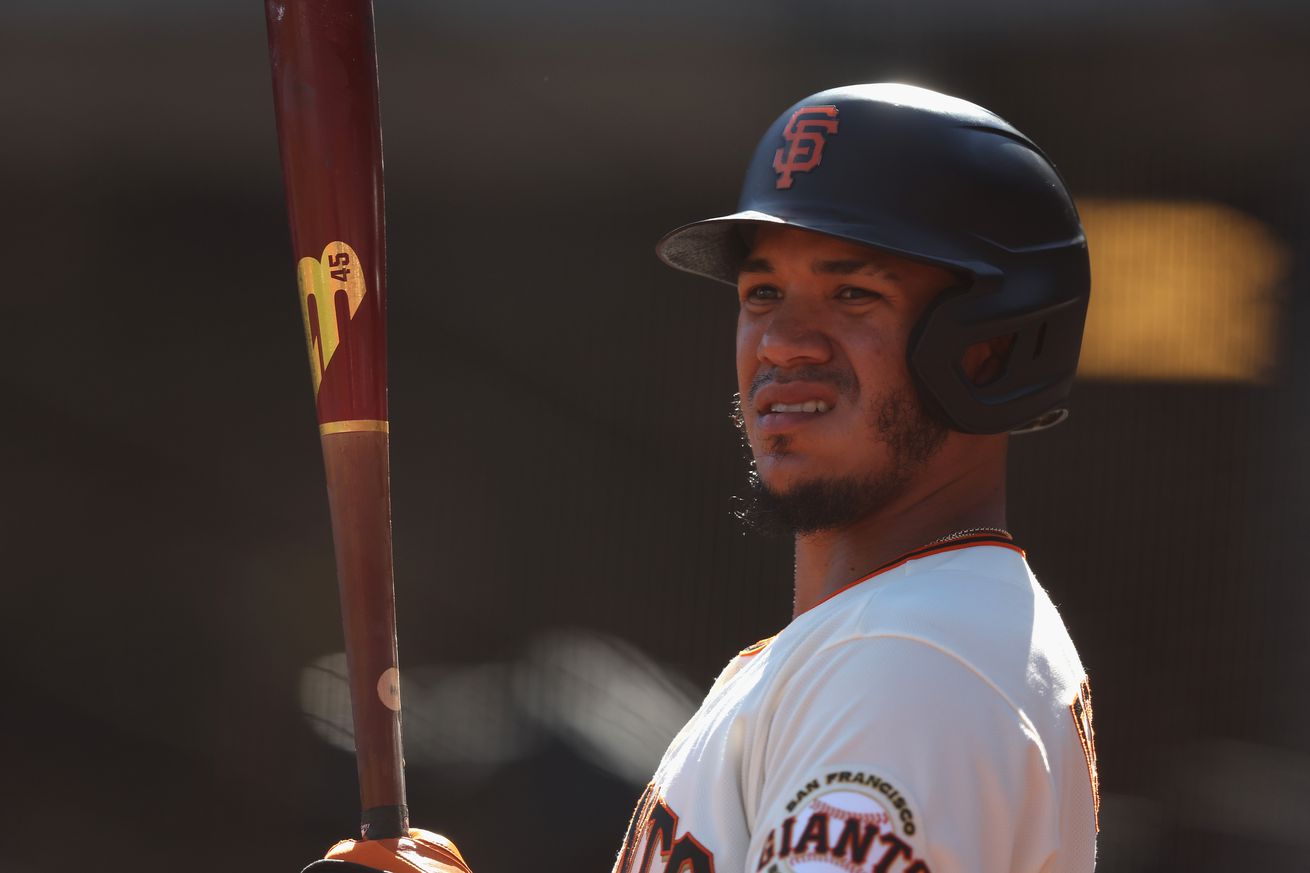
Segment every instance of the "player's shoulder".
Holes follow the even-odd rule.
[[[1088,791],[1088,772],[1095,772],[1089,704],[1078,710],[1083,670],[1057,610],[1028,567],[1023,552],[1006,544],[989,544],[919,555],[853,586],[799,617],[779,638],[740,660],[772,657],[776,679],[767,696],[761,772],[782,785],[781,796],[798,805],[810,785],[845,788],[845,776],[860,773],[893,786],[915,814],[915,858],[968,857],[981,846],[997,849],[997,858],[968,869],[1037,869],[1045,857],[1082,858],[1093,818],[1095,789]],[[1022,833],[1033,863],[1006,865],[1007,838],[993,844],[986,837]],[[782,829],[792,809],[762,813]],[[901,810],[879,807],[893,818]]]
[[[965,624],[975,628],[984,617],[998,623],[984,637],[994,638],[999,627],[1030,625],[1046,595],[1027,566],[1025,553],[1020,548],[1000,541],[956,549],[923,552],[849,590],[847,602],[838,605],[854,632],[875,635],[915,630],[933,634],[948,629],[965,630],[952,624],[952,619],[969,619]]]
[[[1032,708],[1036,698],[1047,698],[1048,705],[1066,706],[1084,677],[1078,655],[1059,612],[1028,566],[1023,550],[1007,544],[990,544],[929,554],[909,561],[884,580],[859,592],[841,610],[841,629],[830,638],[852,641],[894,638],[911,641],[954,658],[1022,710]]]

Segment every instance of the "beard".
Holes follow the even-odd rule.
[[[751,460],[747,494],[739,499],[735,515],[749,528],[766,535],[804,535],[848,526],[883,508],[902,493],[916,471],[938,451],[948,434],[950,425],[928,408],[908,385],[885,394],[868,415],[874,434],[872,442],[887,445],[891,461],[885,469],[861,477],[819,478],[802,482],[785,491],[773,490],[761,478],[751,453],[739,396],[734,399],[733,419]],[[770,454],[787,454],[789,438],[781,437],[770,441]]]

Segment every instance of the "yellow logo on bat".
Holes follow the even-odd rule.
[[[367,292],[362,269],[355,251],[346,242],[334,241],[326,246],[320,259],[305,257],[298,262],[298,280],[309,350],[312,377],[316,396],[327,366],[341,342],[337,297],[344,292],[347,305],[348,319],[353,318]]]

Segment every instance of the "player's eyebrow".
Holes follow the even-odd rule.
[[[860,258],[853,259],[817,260],[811,264],[812,271],[818,274],[843,275],[850,275],[858,273],[875,277],[880,276],[892,280],[896,280],[900,278],[895,272],[880,266],[877,262]]]
[[[822,259],[812,262],[811,269],[815,274],[838,275],[847,275],[860,274],[896,280],[900,278],[897,273],[880,265],[877,261],[863,258],[851,259]],[[777,271],[768,259],[760,257],[749,257],[742,262],[738,270],[739,274],[755,273],[772,274]]]

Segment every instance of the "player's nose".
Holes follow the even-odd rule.
[[[773,315],[759,337],[757,348],[757,356],[761,362],[779,367],[791,367],[801,365],[826,363],[832,356],[832,346],[829,338],[813,318],[809,317],[803,308],[783,306]]]

